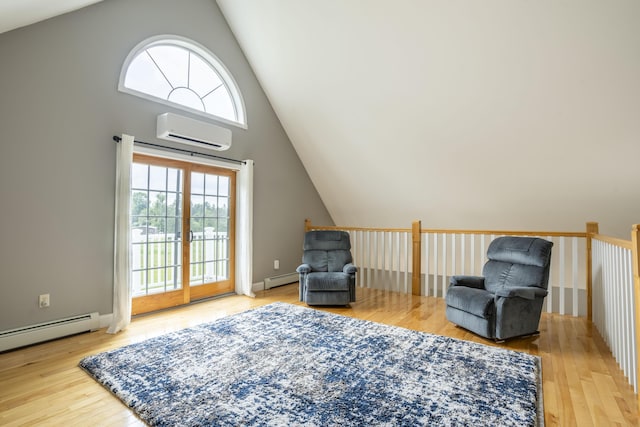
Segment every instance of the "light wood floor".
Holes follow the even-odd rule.
[[[293,284],[261,292],[254,298],[232,296],[136,318],[127,330],[114,336],[106,334],[104,330],[75,336],[0,354],[0,426],[43,425],[66,426],[136,426],[144,424],[117,399],[76,366],[82,357],[118,347],[276,301],[298,304],[297,285]],[[546,426],[637,426],[639,421],[637,398],[595,328],[581,318],[543,314],[539,336],[509,341],[501,346],[541,356],[543,364],[543,389]],[[329,308],[325,310],[345,315],[492,345],[496,345],[454,326],[445,320],[443,300],[430,297],[418,297],[377,290],[358,289],[358,300],[348,308]]]

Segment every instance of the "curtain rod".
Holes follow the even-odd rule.
[[[184,149],[167,146],[136,140],[134,140],[135,145],[136,144],[148,146],[155,147],[167,150],[171,150],[186,153],[192,156],[201,156],[219,159],[240,164],[246,164],[245,161],[233,159],[215,155],[197,152],[192,151]],[[118,143],[123,139],[119,136],[113,136],[113,140]]]

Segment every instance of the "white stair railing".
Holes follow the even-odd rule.
[[[635,316],[635,296],[632,259],[633,253],[631,241],[616,240],[602,236],[594,236],[592,246],[592,268],[593,322],[626,376],[634,387],[635,392],[638,393],[637,372],[637,363],[638,357],[637,350]]]
[[[568,314],[575,316],[586,316],[588,311],[587,302],[585,233],[565,232],[544,232],[420,229],[421,251],[419,294],[438,297],[445,296],[452,275],[481,275],[483,267],[487,260],[486,253],[489,244],[497,237],[507,235],[533,236],[544,238],[553,242],[549,291],[543,310],[549,313]],[[354,262],[361,271],[356,277],[357,286],[409,293],[413,291],[412,284],[413,276],[412,229],[341,227],[318,227],[307,223],[307,229],[340,229],[350,233]]]

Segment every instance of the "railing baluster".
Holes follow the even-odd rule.
[[[378,252],[379,259],[379,268],[383,289],[389,290],[388,283],[386,279],[386,236],[384,231],[379,231],[379,254]]]
[[[434,233],[433,236],[433,296],[436,297],[438,296],[438,267],[440,263],[440,254],[438,251],[438,241],[439,241],[438,237],[439,233]]]
[[[573,316],[578,317],[579,313],[578,278],[578,241],[577,237],[572,237],[572,252],[571,256],[572,262],[572,312]]]
[[[466,274],[467,269],[466,266],[466,235],[464,234],[460,234],[461,252],[461,263],[460,274]],[[457,274],[455,270],[454,269],[453,274]]]
[[[470,237],[470,275],[476,275],[475,266],[475,234],[471,234]]]
[[[421,233],[421,255],[423,258],[421,262],[422,268],[422,275],[423,273],[425,278],[424,285],[424,290],[423,295],[430,296],[430,287],[429,283],[430,271],[430,242],[430,233]]]
[[[395,259],[396,247],[397,247],[396,242],[396,237],[393,231],[388,232],[389,248],[389,270],[388,274],[391,285],[392,290],[396,292],[400,290],[398,286],[398,281],[394,279],[395,274],[394,274],[397,270]]]
[[[354,230],[350,232],[352,244],[353,259],[353,263],[357,266],[363,265],[359,263],[360,249],[359,239],[359,235],[358,231]],[[361,274],[356,274],[356,287],[360,287],[361,282],[360,277],[361,279]]]
[[[613,289],[612,285],[613,281],[613,274],[614,270],[613,265],[613,249],[611,245],[607,244],[607,279],[605,288],[606,292],[606,296],[605,298],[606,302],[613,310],[607,310],[606,323],[606,336],[605,340],[610,347],[612,347],[611,332],[611,326],[613,322],[613,313],[616,308],[613,302],[613,296],[612,298]]]
[[[389,283],[387,289],[394,291],[393,284],[391,280],[391,252],[392,250],[390,246],[391,242],[391,233],[385,231],[383,241],[384,239],[384,272],[385,282]]]
[[[395,249],[393,257],[394,262],[392,268],[392,272],[395,271],[395,282],[396,286],[395,287],[397,291],[401,291],[400,280],[400,233],[396,233],[392,233],[393,237],[393,242],[395,242]]]
[[[444,233],[442,234],[443,238],[442,253],[443,254],[442,259],[442,285],[441,283],[442,289],[442,293],[441,295],[443,298],[446,293],[445,290],[446,285],[447,265],[447,235],[448,234]]]
[[[622,305],[621,316],[621,324],[622,328],[621,335],[623,348],[622,350],[624,357],[624,366],[623,371],[631,378],[635,377],[631,373],[633,372],[631,355],[632,353],[631,345],[632,341],[624,338],[630,336],[632,331],[631,326],[633,323],[633,319],[630,315],[629,304],[624,304],[625,301],[629,301],[629,289],[632,289],[633,284],[632,277],[633,276],[627,273],[632,270],[630,262],[630,251],[621,250],[621,267],[622,281],[624,285],[621,290],[621,301]]]
[[[388,271],[386,273],[388,280],[390,284],[390,289],[393,291],[398,291],[396,282],[393,280],[394,262],[394,247],[395,249],[394,240],[394,233],[387,231],[386,234],[387,245],[388,245],[386,253],[387,253],[387,267]]]
[[[386,279],[389,283],[389,289],[393,291],[398,291],[397,286],[393,279],[394,259],[394,233],[389,231],[385,232],[385,237],[386,245],[385,243],[386,263],[386,267],[387,271],[385,273]]]
[[[565,315],[565,241],[564,237],[560,237],[559,240],[559,311],[561,315]]]
[[[604,307],[610,306],[609,295],[609,286],[610,282],[609,277],[610,272],[609,265],[609,245],[604,243],[603,248],[603,253],[602,266],[603,270],[602,285],[602,302],[604,303]],[[610,346],[610,342],[608,336],[609,310],[604,309],[602,315],[602,328],[601,333],[604,339],[608,346]]]
[[[371,231],[366,231],[366,255],[367,277],[367,287],[373,288],[373,284],[371,280],[371,251],[372,247],[371,236]]]
[[[635,313],[638,308],[633,304],[627,304],[627,323],[629,326],[629,336],[634,338],[629,340],[630,368],[630,378],[633,379],[634,391],[638,394],[638,385],[637,381],[638,377],[638,358],[637,349],[636,332]],[[628,278],[627,301],[633,301],[635,300],[633,268],[633,251],[629,250],[627,253],[627,264],[629,269]]]
[[[457,267],[457,235],[455,234],[451,234],[451,258],[450,273],[454,275]]]
[[[617,359],[621,365],[624,365],[624,345],[622,331],[623,331],[622,322],[622,315],[624,312],[624,308],[622,305],[622,300],[621,291],[624,285],[622,282],[622,263],[621,265],[622,257],[622,248],[616,247],[614,248],[615,268],[615,282],[622,286],[614,286],[614,296],[615,304],[617,309],[614,313],[614,337],[618,355]]]
[[[405,245],[404,243],[405,251],[405,259],[404,270],[405,274],[404,276],[405,292],[409,294],[409,279],[408,281],[410,267],[412,260],[410,256],[410,239],[408,233],[404,233]]]
[[[371,273],[373,277],[372,280],[372,284],[377,287],[377,259],[377,242],[378,232],[374,231],[371,236],[372,242],[371,265],[370,264],[371,269]]]

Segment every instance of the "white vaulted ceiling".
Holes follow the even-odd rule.
[[[593,220],[628,237],[631,224],[640,221],[640,167],[640,43],[640,2],[581,0],[556,1],[470,0],[217,0],[223,12],[336,224],[407,227],[412,219],[422,219],[424,227],[583,230],[585,221]]]

